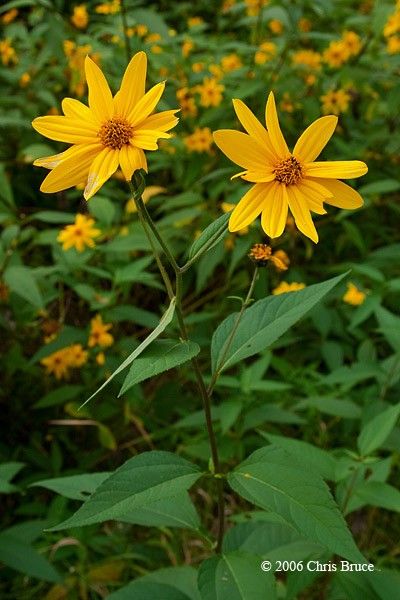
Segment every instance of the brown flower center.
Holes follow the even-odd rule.
[[[298,183],[302,177],[302,167],[298,160],[295,157],[291,156],[280,163],[276,166],[275,171],[275,179],[280,182],[286,185],[290,185]]]
[[[99,130],[98,135],[103,145],[115,149],[121,149],[124,145],[128,144],[133,134],[133,128],[125,119],[114,117],[103,124]]]

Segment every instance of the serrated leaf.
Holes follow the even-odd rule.
[[[265,447],[255,452],[228,476],[229,485],[244,498],[266,510],[274,511],[295,527],[298,532],[307,539],[315,542],[335,553],[355,562],[364,562],[364,559],[357,548],[344,520],[326,485],[321,478],[311,471],[305,471],[306,466],[284,451],[273,447]]]
[[[359,451],[362,456],[366,456],[378,449],[385,441],[395,426],[400,413],[400,403],[390,407],[369,421],[362,429],[358,437],[357,443]]]
[[[240,361],[257,353],[268,347],[300,319],[337,285],[347,274],[343,274],[327,281],[310,286],[297,292],[268,297],[257,302],[245,310],[241,319],[229,348],[226,353],[226,345],[237,320],[237,313],[228,316],[220,325],[214,333],[212,340],[211,353],[213,371],[229,368]]]
[[[200,352],[200,347],[195,342],[187,341],[165,340],[158,340],[145,350],[141,356],[133,363],[121,389],[118,396],[120,396],[132,387],[138,383],[175,367],[188,361]]]
[[[152,451],[138,455],[128,460],[103,482],[73,516],[51,529],[53,531],[73,527],[87,525],[111,519],[119,519],[129,512],[132,514],[135,508],[144,509],[149,503],[175,496],[179,493],[187,490],[201,475],[199,468],[188,461],[169,452]]]

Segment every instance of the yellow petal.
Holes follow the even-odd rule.
[[[101,150],[102,146],[98,143],[93,145],[76,146],[70,149],[70,156],[64,160],[57,166],[53,168],[44,180],[40,188],[41,191],[47,193],[54,193],[77,185],[86,180],[91,164],[95,159],[97,155]]]
[[[96,120],[94,115],[90,108],[85,105],[81,102],[75,99],[71,98],[64,98],[62,101],[62,108],[64,115],[73,119],[80,119],[84,121],[84,122],[88,121],[95,122]],[[97,121],[96,127],[99,127],[99,123]]]
[[[143,150],[142,150],[133,146],[125,145],[119,150],[119,163],[124,176],[127,181],[131,181],[134,171],[144,168],[147,172],[147,165]]]
[[[121,84],[120,89],[114,98],[115,115],[123,117],[127,117],[134,108],[138,101],[144,96],[145,90],[145,85],[147,66],[147,55],[142,51],[134,55],[126,69]]]
[[[344,182],[333,179],[318,179],[323,185],[332,195],[332,196],[326,198],[325,202],[338,208],[351,209],[355,209],[360,208],[363,204],[363,199],[359,193]]]
[[[313,122],[303,133],[298,140],[293,150],[293,154],[300,162],[305,163],[314,161],[321,152],[333,134],[337,124],[338,118],[335,116],[324,116]]]
[[[244,172],[241,176],[243,180],[250,182],[257,183],[261,183],[270,182],[275,179],[275,171],[265,169],[264,171],[258,171],[248,170]]]
[[[148,117],[142,122],[138,125],[142,129],[153,129],[165,131],[168,131],[174,127],[175,127],[179,120],[175,115],[181,109],[177,109],[173,110],[163,111],[162,112],[154,114]]]
[[[95,124],[76,119],[72,119],[65,116],[45,116],[36,118],[32,123],[33,128],[40,133],[52,140],[75,144],[91,144],[96,142],[98,129]]]
[[[132,145],[147,150],[157,150],[158,148],[157,140],[161,138],[166,139],[170,138],[171,135],[162,131],[152,130],[139,129],[134,131],[133,137],[131,141]]]
[[[267,160],[264,149],[255,139],[244,133],[232,130],[218,130],[213,133],[213,137],[216,144],[229,159],[240,166],[250,170],[260,171],[267,170]]]
[[[88,87],[88,99],[90,108],[98,120],[102,122],[112,118],[113,114],[113,101],[111,91],[104,75],[100,68],[87,56],[85,60],[85,70]]]
[[[311,217],[310,211],[307,205],[307,200],[294,184],[291,186],[287,186],[288,200],[290,210],[294,217],[297,228],[306,236],[316,243],[318,242],[318,235],[314,224]]]
[[[303,197],[307,199],[307,205],[310,210],[318,214],[326,214],[326,211],[323,206],[323,202],[328,198],[332,196],[331,192],[326,188],[322,185],[308,179],[303,179],[297,184],[296,184]]]
[[[309,177],[341,179],[354,178],[362,176],[369,170],[366,164],[360,161],[327,161],[325,162],[312,162],[304,165],[305,172],[305,176]]]
[[[271,185],[267,197],[268,199],[262,212],[261,221],[262,227],[266,234],[271,238],[279,237],[283,232],[287,221],[288,205],[288,197],[285,185],[276,182]]]
[[[234,99],[233,102],[234,109],[240,122],[249,135],[259,142],[265,149],[265,154],[271,164],[274,164],[279,158],[272,145],[268,134],[266,130],[248,107],[240,99]]]
[[[289,150],[280,128],[273,92],[270,92],[267,102],[265,115],[267,128],[271,143],[279,159],[282,160],[290,156]]]
[[[34,167],[35,166],[43,167],[49,169],[53,169],[57,166],[62,162],[75,153],[77,146],[75,145],[69,148],[63,152],[53,155],[36,159],[33,163]]]
[[[266,195],[272,184],[267,183],[265,184],[257,184],[251,187],[249,191],[246,193],[235,207],[231,214],[229,222],[229,231],[234,232],[244,228],[256,219],[265,207]]]
[[[96,157],[91,166],[89,172],[86,186],[84,192],[84,199],[89,200],[111,176],[118,168],[119,160],[119,151],[109,148],[104,148]]]
[[[160,99],[164,91],[165,87],[165,82],[162,82],[152,87],[136,104],[128,116],[128,120],[132,126],[136,126],[143,121],[152,113]]]

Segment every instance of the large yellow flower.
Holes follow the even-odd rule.
[[[171,137],[167,132],[177,124],[178,120],[174,115],[178,110],[169,110],[156,114],[152,114],[164,90],[165,82],[159,83],[145,93],[147,58],[145,52],[138,52],[131,60],[124,74],[120,89],[113,98],[108,84],[100,68],[87,56],[85,62],[85,69],[88,88],[88,107],[76,99],[66,98],[62,101],[63,116],[48,116],[36,118],[32,124],[38,132],[54,140],[74,144],[61,154],[35,160],[35,165],[51,169],[40,188],[42,192],[53,193],[86,182],[84,196],[86,200],[92,197],[120,166],[126,180],[130,181],[134,171],[142,168],[148,170],[144,150],[157,150],[157,139]]]
[[[315,242],[319,241],[318,236],[309,211],[325,215],[324,202],[340,208],[354,209],[360,207],[363,203],[361,196],[353,189],[337,179],[355,178],[364,175],[368,169],[364,162],[356,161],[340,161],[314,162],[332,135],[337,123],[337,116],[325,116],[318,119],[308,127],[298,140],[291,153],[280,129],[273,92],[270,92],[266,106],[266,130],[246,105],[240,100],[233,100],[235,111],[247,134],[232,130],[221,130],[214,132],[214,140],[219,147],[232,161],[246,169],[235,176],[255,184],[240,201],[233,211],[229,223],[229,230],[233,232],[245,228],[261,214],[262,227],[269,237],[274,238],[281,235],[285,227],[289,207],[299,230]]]

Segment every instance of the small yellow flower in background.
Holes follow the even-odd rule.
[[[203,18],[199,16],[194,16],[196,17],[190,17],[187,21],[189,27],[195,27],[203,24],[204,23],[204,19]]]
[[[388,54],[396,54],[400,52],[400,36],[391,36],[387,41],[387,47],[386,47]]]
[[[312,26],[311,22],[309,19],[305,18],[300,18],[298,22],[298,27],[299,31],[306,33],[310,31]]]
[[[27,72],[26,72],[22,74],[19,80],[19,86],[23,88],[28,86],[31,80],[31,77],[29,73]]]
[[[51,169],[41,186],[41,191],[48,193],[58,192],[86,181],[84,196],[88,201],[114,173],[120,167],[126,180],[130,181],[134,172],[139,169],[147,170],[147,163],[144,150],[158,150],[158,139],[172,137],[167,132],[175,126],[178,120],[175,114],[178,110],[169,110],[158,113],[153,112],[163,93],[166,82],[158,83],[145,94],[145,84],[147,65],[147,58],[145,52],[138,52],[131,60],[124,74],[120,89],[114,97],[100,68],[87,56],[85,62],[85,69],[89,92],[87,106],[75,99],[65,98],[61,104],[65,116],[43,117],[36,118],[32,124],[37,131],[51,139],[73,144],[70,148],[59,154],[36,160],[33,164]]]
[[[272,42],[264,42],[259,46],[259,50],[255,53],[254,60],[255,64],[264,64],[269,61],[273,59],[276,54],[276,49],[277,51],[276,45]]]
[[[348,281],[347,286],[347,290],[342,299],[346,303],[354,306],[358,306],[364,303],[366,296],[366,294],[360,290],[352,283]]]
[[[96,13],[101,14],[114,14],[119,12],[120,10],[120,0],[113,0],[110,2],[103,3],[96,5],[95,10]]]
[[[284,111],[285,112],[291,113],[294,111],[295,107],[290,97],[289,93],[285,92],[280,103],[280,109]]]
[[[114,337],[108,332],[112,328],[112,324],[107,324],[103,323],[101,315],[97,314],[91,321],[91,325],[88,343],[89,348],[96,346],[105,347],[111,346],[114,342]]]
[[[192,152],[209,152],[211,148],[213,143],[213,139],[212,134],[210,128],[206,127],[202,128],[197,127],[192,134],[184,138],[184,142],[188,150]]]
[[[362,46],[361,40],[358,34],[352,31],[345,31],[342,36],[342,40],[344,44],[347,48],[351,56],[357,56],[361,50]]]
[[[183,42],[182,47],[182,54],[184,58],[187,58],[194,47],[194,44],[192,40],[188,39],[187,39]]]
[[[231,72],[240,68],[244,65],[243,64],[239,56],[235,53],[232,53],[222,58],[221,63],[221,67],[224,72]]]
[[[329,91],[320,98],[322,103],[322,110],[323,114],[331,114],[338,115],[342,113],[345,113],[348,109],[351,98],[349,92],[343,89],[340,89],[335,91],[333,90]]]
[[[323,59],[329,66],[333,68],[337,68],[343,65],[350,58],[351,54],[347,45],[341,40],[337,41],[332,41],[329,45],[327,49],[323,53]]]
[[[205,70],[205,63],[203,62],[196,62],[192,64],[192,71],[195,73],[199,73]]]
[[[285,252],[281,250],[279,250],[274,253],[272,252],[272,248],[266,244],[259,243],[254,245],[253,245],[248,255],[251,260],[259,266],[265,266],[269,263],[273,264],[278,271],[284,271],[288,269],[289,260]]]
[[[236,0],[223,0],[222,7],[222,11],[225,12],[229,11],[235,4],[236,2]]]
[[[218,83],[218,81],[214,78],[209,78],[205,77],[203,81],[202,85],[198,86],[198,90],[200,94],[200,102],[201,106],[206,107],[215,106],[219,106],[222,100],[222,93],[225,89],[223,85]]]
[[[6,66],[17,63],[18,61],[17,55],[15,50],[13,47],[9,38],[5,38],[7,39],[0,40],[0,54],[1,60],[3,65]]]
[[[390,15],[387,21],[383,30],[384,37],[388,38],[393,35],[399,32],[400,30],[400,10],[396,10],[395,14]]]
[[[194,99],[188,87],[184,87],[177,90],[176,95],[183,116],[197,116],[197,107]]]
[[[3,24],[5,25],[9,24],[15,20],[15,19],[18,15],[18,10],[14,8],[13,8],[2,15],[0,19]]]
[[[84,350],[81,344],[75,344],[68,347],[68,351],[69,355],[68,358],[69,362],[69,366],[74,368],[78,368],[82,366],[87,362],[88,358],[88,352]]]
[[[222,69],[220,65],[213,63],[211,63],[208,67],[209,72],[213,75],[216,80],[218,80],[222,78],[224,74]]]
[[[95,245],[94,238],[98,237],[101,233],[101,231],[93,227],[95,222],[93,218],[90,218],[82,214],[77,214],[75,220],[75,224],[68,225],[61,230],[57,237],[57,239],[62,245],[63,250],[67,250],[73,247],[79,252],[83,252],[86,247],[93,248]]]
[[[285,293],[291,292],[295,292],[305,288],[306,287],[304,283],[299,283],[295,282],[289,283],[285,281],[282,281],[277,287],[272,290],[272,294],[275,295],[279,295]]]
[[[160,186],[147,186],[143,192],[142,199],[145,204],[153,197],[167,192],[167,188]],[[126,213],[131,214],[137,212],[136,205],[132,197],[130,198],[127,203],[125,207]]]
[[[154,54],[159,54],[163,53],[164,50],[163,50],[162,46],[158,45],[155,45],[151,46],[150,51]]]
[[[283,24],[280,20],[276,19],[272,19],[268,24],[268,26],[271,32],[275,34],[281,34],[284,28]]]
[[[53,374],[58,380],[63,378],[66,379],[69,377],[69,368],[78,368],[84,365],[88,359],[88,352],[84,350],[81,344],[73,344],[57,351],[42,359],[40,362],[45,367],[48,374]]]
[[[259,13],[262,7],[266,6],[268,4],[269,0],[245,0],[246,7],[246,11],[248,16],[257,16]]]
[[[97,53],[91,53],[92,48],[89,44],[78,46],[72,40],[64,40],[63,45],[64,52],[68,60],[68,74],[70,81],[70,91],[80,97],[84,95],[86,86],[85,85],[85,60],[87,55],[91,54],[91,58],[99,67],[100,61],[100,55]]]
[[[89,18],[85,3],[74,7],[72,16],[71,17],[71,22],[76,28],[80,29],[84,29],[88,26]]]
[[[100,366],[103,366],[105,363],[105,356],[104,352],[99,352],[96,356],[95,361],[96,359],[96,363]]]
[[[138,24],[136,27],[136,32],[139,37],[144,37],[148,32],[148,28],[146,25],[142,24]]]
[[[145,40],[146,43],[155,43],[161,41],[161,35],[158,33],[150,33]]]
[[[320,54],[312,50],[299,50],[292,55],[292,63],[295,65],[299,65],[307,67],[312,70],[319,70],[321,67],[321,62],[322,58]]]
[[[333,134],[338,120],[336,116],[325,116],[318,119],[307,128],[298,140],[292,152],[290,152],[280,128],[273,92],[270,92],[266,106],[266,130],[248,107],[240,100],[233,100],[234,108],[237,116],[247,133],[231,130],[221,130],[214,132],[214,141],[229,159],[246,170],[234,175],[254,184],[238,203],[232,212],[229,222],[229,231],[234,232],[250,224],[261,214],[261,225],[266,234],[272,238],[279,237],[284,231],[289,208],[295,220],[298,229],[317,244],[318,235],[311,217],[311,211],[320,214],[325,214],[324,202],[340,208],[354,209],[362,206],[363,201],[359,193],[338,179],[347,179],[362,176],[368,171],[367,166],[362,161],[335,161],[319,162],[315,161]]]

